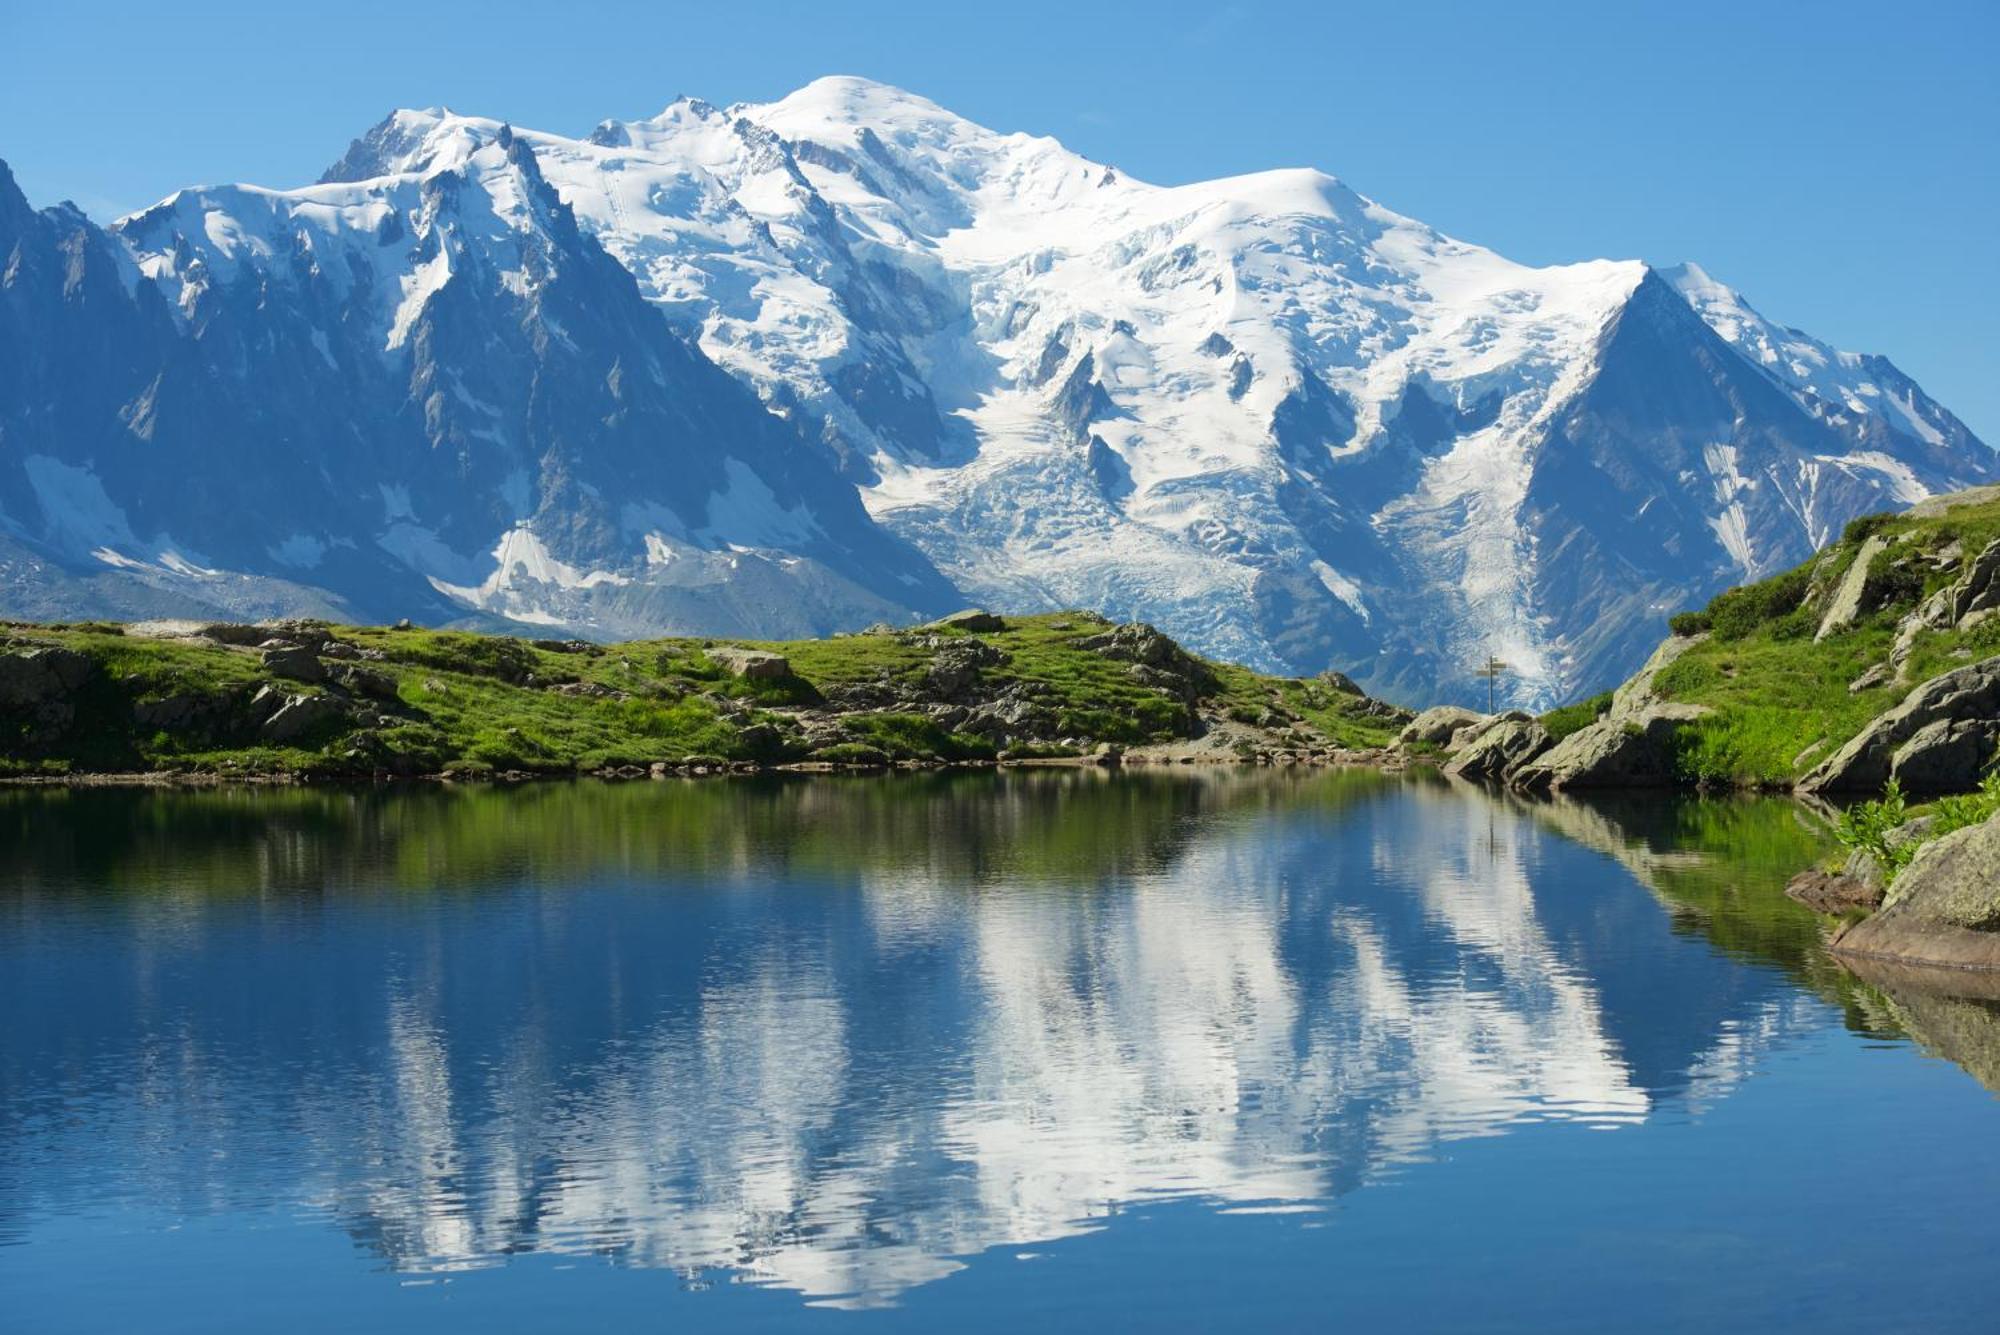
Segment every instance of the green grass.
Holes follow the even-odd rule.
[[[826,760],[958,762],[993,758],[996,747],[986,739],[949,731],[921,714],[849,708],[838,715],[838,736],[826,745],[807,744],[790,711],[821,709],[843,691],[920,681],[936,657],[928,635],[856,635],[797,642],[666,639],[586,647],[451,631],[332,627],[337,637],[383,656],[361,665],[394,679],[396,697],[378,728],[335,726],[294,746],[270,747],[245,720],[177,735],[136,727],[132,707],[139,701],[187,694],[217,702],[212,717],[234,718],[265,678],[257,652],[196,641],[129,638],[112,626],[14,625],[0,630],[11,649],[54,643],[89,654],[98,669],[76,700],[76,720],[54,744],[30,744],[27,720],[0,717],[0,776],[88,771],[192,771],[243,776],[371,773],[563,773],[654,763]],[[1054,716],[1059,736],[1134,745],[1184,738],[1198,725],[1188,703],[1138,678],[1129,664],[1079,645],[1112,625],[1089,613],[1010,617],[1004,630],[980,636],[1001,658],[981,669],[981,698],[1011,687]],[[1252,711],[1279,727],[1300,719],[1339,746],[1375,746],[1390,740],[1394,727],[1361,711],[1364,702],[1316,683],[1281,680],[1227,665],[1207,664],[1211,681],[1201,709]],[[722,643],[764,648],[786,655],[795,674],[778,680],[737,678],[708,654]],[[1063,748],[1043,744],[1020,752],[1059,753]],[[287,693],[321,689],[283,682]]]

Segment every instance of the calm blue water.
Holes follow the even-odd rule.
[[[1816,923],[1777,889],[1823,846],[1810,818],[1783,802],[1525,806],[1458,787],[1356,774],[1019,774],[357,792],[0,793],[0,1329],[25,1331],[1106,1330],[2000,1331],[2000,1099],[2000,1005],[1869,987],[1822,955]]]

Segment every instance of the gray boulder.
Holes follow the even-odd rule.
[[[1904,962],[1968,969],[2000,970],[2000,814],[1981,824],[1948,834],[1923,846],[1891,887],[1882,910],[1841,933],[1831,944],[1839,952]]]
[[[1445,773],[1477,781],[1494,782],[1502,780],[1519,768],[1542,755],[1556,743],[1542,723],[1524,715],[1518,718],[1505,718],[1485,727],[1445,767]]]
[[[957,638],[943,638],[925,675],[925,691],[935,699],[948,700],[961,696],[978,682],[981,669],[1000,663],[1004,656],[989,644],[973,636]]]
[[[387,701],[393,701],[399,698],[398,685],[396,679],[388,673],[348,663],[333,671],[330,677],[338,684],[353,693]]]
[[[784,656],[768,651],[735,646],[718,646],[706,650],[709,659],[735,676],[748,679],[781,679],[792,675],[790,664]]]
[[[1461,730],[1484,722],[1488,717],[1466,708],[1450,705],[1441,705],[1424,710],[1402,729],[1397,740],[1404,745],[1424,744],[1444,746]]]
[[[1801,779],[1798,786],[1805,791],[1876,791],[1894,774],[1900,752],[1935,722],[1991,723],[2000,716],[2000,656],[1961,667],[1919,685],[1898,705],[1877,717],[1861,732]],[[1913,777],[1934,772],[1947,765],[1965,743],[1953,734],[1931,733],[1907,762]],[[1935,763],[1927,757],[1938,749]]]

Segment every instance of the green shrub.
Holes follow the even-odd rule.
[[[1555,709],[1543,715],[1541,721],[1553,738],[1560,740],[1580,730],[1608,712],[1613,701],[1613,692],[1606,691],[1598,695]]]
[[[1736,587],[1717,595],[1708,606],[1707,615],[1717,638],[1728,640],[1741,639],[1800,610],[1810,586],[1810,568],[1800,567],[1755,584]]]
[[[1923,575],[1907,564],[1894,564],[1879,559],[1868,573],[1863,586],[1861,606],[1871,611],[1911,606],[1923,596],[1925,586]]]
[[[1857,803],[1842,813],[1835,830],[1836,839],[1845,847],[1869,855],[1883,870],[1885,884],[1893,881],[1895,876],[1914,856],[1917,845],[1915,840],[1892,845],[1888,837],[1907,820],[1907,803],[1899,783],[1891,778],[1880,800]]]
[[[1671,615],[1668,620],[1670,631],[1677,636],[1691,636],[1708,632],[1712,626],[1711,618],[1706,611],[1683,611]]]
[[[1890,513],[1873,513],[1856,517],[1845,526],[1841,540],[1844,545],[1857,546],[1889,525],[1897,517]]]

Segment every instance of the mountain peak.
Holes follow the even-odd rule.
[[[894,86],[855,76],[829,76],[814,80],[776,102],[760,105],[741,105],[731,109],[734,114],[744,115],[788,138],[813,138],[834,130],[857,132],[862,129],[893,136],[910,135],[925,141],[971,137],[997,137],[995,133],[953,113],[927,98]]]
[[[428,170],[460,159],[489,138],[497,137],[501,129],[499,122],[457,115],[446,106],[396,109],[351,143],[345,154],[319,177],[318,184],[351,183]]]

